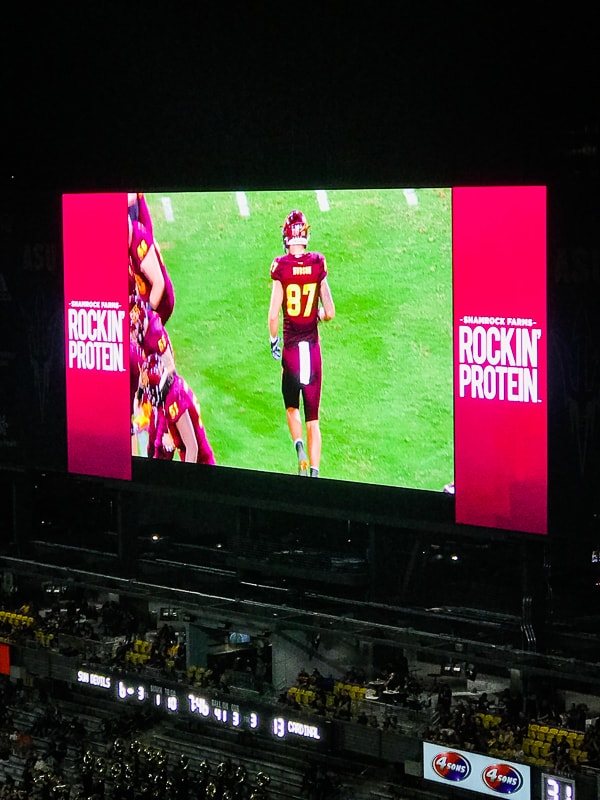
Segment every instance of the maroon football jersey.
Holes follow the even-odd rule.
[[[306,252],[298,256],[288,254],[275,258],[271,267],[271,278],[281,282],[284,291],[283,308],[283,330],[285,347],[292,347],[303,341],[314,343],[318,341],[318,313],[321,282],[327,277],[326,257],[316,252]]]
[[[170,339],[167,331],[162,322],[158,313],[149,309],[147,312],[147,323],[143,334],[142,345],[145,358],[151,354],[155,353],[162,356],[171,349]]]
[[[151,286],[142,269],[141,265],[152,245],[154,245],[156,253],[165,284],[163,296],[156,310],[159,314],[164,325],[166,324],[173,311],[175,300],[174,288],[170,277],[162,259],[161,253],[150,232],[140,222],[132,221],[132,239],[129,251],[129,291],[131,297],[132,291],[132,277],[135,281],[136,293],[143,301],[147,302],[150,296]]]
[[[193,392],[180,375],[174,375],[173,380],[168,390],[164,403],[169,429],[175,445],[182,455],[182,461],[185,457],[185,447],[176,427],[177,422],[186,410],[189,412],[198,443],[198,455],[197,462],[205,464],[215,464],[214,455],[207,438],[206,433],[200,415],[200,407],[198,401]]]

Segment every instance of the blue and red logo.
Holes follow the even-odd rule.
[[[482,773],[482,779],[486,787],[500,794],[509,795],[519,791],[523,785],[523,778],[520,772],[514,766],[504,763],[498,763],[485,768]]]
[[[437,775],[447,781],[459,782],[464,780],[471,774],[471,764],[462,754],[452,751],[448,751],[437,754],[432,761],[432,768]]]

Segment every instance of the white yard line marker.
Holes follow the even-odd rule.
[[[419,202],[415,189],[404,189],[403,192],[407,202],[408,206],[418,206]]]
[[[245,192],[241,191],[235,192],[235,194],[239,212],[242,217],[250,217],[250,211],[248,201]]]
[[[322,212],[328,211],[330,210],[330,206],[326,190],[316,190],[316,197],[319,207]]]
[[[174,215],[171,201],[169,197],[162,197],[161,201],[165,218],[167,222],[174,222]]]

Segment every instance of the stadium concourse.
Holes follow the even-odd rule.
[[[600,735],[594,718],[600,713],[600,697],[573,695],[559,697],[542,682],[524,698],[507,677],[477,672],[472,664],[467,669],[457,661],[439,665],[400,656],[377,671],[369,659],[345,668],[325,661],[320,651],[320,635],[315,635],[307,648],[293,642],[287,650],[294,676],[287,687],[274,687],[273,655],[264,640],[260,647],[235,630],[235,621],[205,646],[203,667],[190,663],[190,651],[200,652],[176,607],[158,604],[150,615],[110,593],[74,592],[49,580],[38,586],[3,593],[0,615],[0,642],[10,650],[9,668],[1,678],[0,771],[2,797],[115,798],[286,798],[378,800],[439,796],[420,779],[418,746],[424,740],[546,768],[570,778],[592,776],[600,764]],[[237,712],[240,720],[251,705],[254,717],[272,715],[274,724],[293,719],[299,743],[258,736],[258,723],[226,725]],[[183,696],[199,714],[169,714],[141,701],[158,694],[172,712]],[[335,748],[342,731],[347,748],[354,741],[354,753]],[[117,696],[104,691],[118,682]],[[337,730],[326,742],[327,728]],[[208,706],[216,724],[210,727]]]

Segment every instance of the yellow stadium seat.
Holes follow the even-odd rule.
[[[540,726],[539,729],[537,738],[541,741],[546,741],[547,733],[548,735],[549,727],[547,726]]]
[[[559,729],[555,727],[550,727],[547,732],[546,735],[546,741],[550,742],[555,738],[557,737],[559,733]]]
[[[533,738],[534,739],[538,738],[538,737],[540,726],[538,723],[530,723],[528,727],[528,732],[529,738]]]
[[[545,743],[540,743],[539,752],[541,757],[545,759],[549,758],[550,752],[550,746],[551,746],[550,742],[543,742]]]

